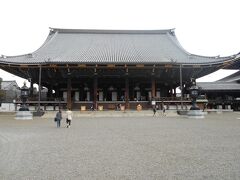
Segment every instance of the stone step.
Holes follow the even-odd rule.
[[[141,111],[73,111],[73,117],[136,117],[149,116],[147,117],[153,116],[153,112],[150,110],[143,110]],[[42,118],[54,118],[57,112],[58,111],[46,111]],[[165,114],[167,116],[178,116],[176,111],[171,110],[167,110]],[[162,111],[157,111],[156,116],[162,116]],[[62,113],[64,119],[65,117],[66,119],[66,114],[64,110]]]

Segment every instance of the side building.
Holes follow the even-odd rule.
[[[212,109],[232,109],[236,111],[240,111],[240,71],[237,72],[229,76],[215,82],[201,82],[197,83],[202,89],[202,94],[208,99],[207,108]]]

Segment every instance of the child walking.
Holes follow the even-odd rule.
[[[70,128],[73,114],[71,110],[70,111],[70,107],[66,112],[67,116],[66,122],[67,124],[67,128]]]

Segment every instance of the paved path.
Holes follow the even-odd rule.
[[[219,114],[209,115],[204,119],[189,119],[181,117],[152,117],[92,118],[88,117],[75,119],[71,128],[56,128],[52,119],[36,119],[32,121],[27,121],[15,120],[11,117],[0,116],[0,180],[12,180],[41,179],[46,180],[77,179],[100,179],[104,180],[111,179],[134,179],[138,180],[159,179],[181,179],[185,180],[200,179],[217,179],[240,179],[240,119],[239,121],[240,114],[234,113],[228,113],[224,114]]]

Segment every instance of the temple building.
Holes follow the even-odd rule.
[[[201,82],[197,83],[201,88],[202,94],[205,95],[208,100],[207,107],[205,108],[214,109],[232,109],[236,111],[240,111],[240,71],[237,72],[215,82]]]
[[[239,60],[239,54],[225,57],[216,56],[212,57],[195,55],[188,52],[181,46],[176,37],[174,29],[160,30],[94,30],[62,29],[50,28],[49,34],[46,40],[41,47],[34,52],[27,54],[16,56],[10,56],[2,55],[0,58],[0,68],[13,74],[29,80],[31,83],[31,91],[34,83],[39,84],[41,91],[42,87],[46,87],[48,91],[46,100],[30,98],[28,103],[36,105],[38,100],[43,105],[60,105],[66,108],[71,108],[76,110],[82,107],[89,109],[92,107],[96,109],[100,107],[104,109],[115,109],[116,105],[120,104],[127,109],[135,109],[139,103],[144,110],[152,106],[150,102],[154,99],[157,103],[166,105],[179,107],[190,103],[187,90],[192,78],[198,78],[211,73],[221,68],[234,69],[239,69],[240,65]],[[176,97],[176,87],[182,88],[181,97]]]

